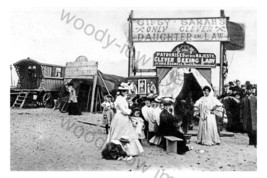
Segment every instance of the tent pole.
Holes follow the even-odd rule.
[[[86,109],[88,113],[89,110],[89,102],[91,89],[93,87],[89,86],[88,97],[87,102],[87,106]]]
[[[100,72],[98,71],[96,72],[98,72],[101,79],[108,93],[109,96],[110,94],[110,93],[104,81]]]
[[[91,101],[91,106],[90,111],[92,114],[93,110],[94,104],[95,93],[97,81],[97,74],[94,75],[93,87]]]
[[[224,52],[224,43],[222,42],[220,42],[220,68],[219,83],[219,95],[222,95],[223,91],[224,80],[223,79],[223,68]],[[220,16],[223,17],[225,17],[224,10],[221,10],[220,12]]]
[[[96,95],[95,100],[96,98],[95,107],[95,112],[97,112],[98,99],[99,91],[99,87],[96,87]]]
[[[99,99],[98,97],[99,101],[100,105],[101,105],[101,91],[99,87]],[[100,106],[99,111],[101,110],[101,106]]]

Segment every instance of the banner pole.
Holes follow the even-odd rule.
[[[224,43],[222,42],[220,42],[220,68],[219,83],[219,95],[222,95],[223,91],[224,80],[223,77],[223,69],[224,53]],[[221,17],[225,17],[224,10],[220,10],[220,15]]]
[[[129,23],[128,28],[129,26],[128,41],[128,51],[129,49],[128,56],[128,77],[132,76],[131,75],[131,71],[132,61],[133,63],[132,58],[132,50],[133,46],[132,33],[132,23],[133,11],[132,9],[129,15],[129,18],[128,19]]]

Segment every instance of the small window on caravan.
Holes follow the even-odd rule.
[[[57,67],[56,70],[55,76],[58,77],[62,77],[62,71],[60,67]]]

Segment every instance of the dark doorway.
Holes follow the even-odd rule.
[[[26,83],[27,89],[36,89],[37,87],[37,70],[35,65],[30,65],[29,67],[28,65],[28,70],[27,74],[28,74],[27,76],[28,80],[26,80]]]

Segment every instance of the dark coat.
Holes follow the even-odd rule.
[[[163,147],[164,148],[166,148],[166,138],[165,140],[164,136],[174,136],[182,139],[183,141],[177,143],[177,153],[179,154],[183,154],[187,151],[189,151],[189,149],[186,145],[186,141],[183,133],[179,132],[176,126],[177,121],[176,121],[175,117],[166,110],[165,109],[161,112],[160,117],[160,122],[159,129],[157,134],[163,137],[162,141]]]
[[[257,97],[253,95],[251,95],[249,100],[249,96],[247,96],[242,99],[241,106],[240,115],[241,113],[241,119],[243,120],[243,124],[244,130],[249,132],[256,131],[257,129]]]
[[[164,109],[160,114],[160,124],[158,130],[159,128],[158,132],[159,134],[165,136],[169,136],[174,135],[177,130],[175,126],[175,117],[166,110]]]
[[[224,97],[221,102],[222,102],[225,108],[228,120],[227,127],[232,129],[235,130],[236,124],[240,122],[240,102],[238,100],[231,96],[226,96],[228,97]]]

